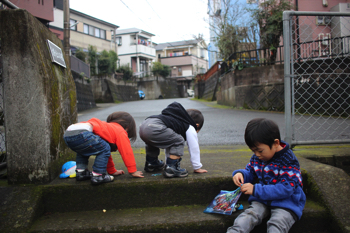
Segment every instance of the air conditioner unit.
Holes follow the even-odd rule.
[[[329,16],[317,16],[316,19],[316,25],[329,25],[331,22],[331,17]]]

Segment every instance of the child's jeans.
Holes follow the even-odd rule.
[[[93,166],[93,171],[97,173],[106,173],[106,169],[109,157],[110,157],[110,146],[107,142],[97,135],[96,135],[89,131],[75,130],[77,131],[66,131],[64,135],[64,140],[69,148],[76,152],[76,169],[86,169],[88,165],[90,155],[96,155],[96,157]]]
[[[234,222],[234,225],[228,228],[227,233],[233,233],[238,232],[243,233],[247,233],[253,230],[255,226],[261,224],[262,220],[267,217],[270,213],[270,209],[265,205],[261,203],[253,201],[248,209],[247,209],[236,218]],[[271,211],[271,216],[267,223],[267,233],[287,233],[295,222],[295,220],[291,213],[283,209],[279,208],[272,208]]]

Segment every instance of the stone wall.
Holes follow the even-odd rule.
[[[0,25],[1,51],[3,66],[2,78],[4,91],[4,107],[8,182],[12,184],[29,183],[46,183],[57,177],[61,171],[62,165],[67,161],[74,159],[73,153],[66,145],[63,139],[64,130],[71,124],[77,122],[76,94],[74,81],[69,68],[65,68],[52,62],[47,43],[48,39],[64,51],[61,41],[51,31],[25,10],[1,10],[0,15]]]
[[[334,59],[325,59],[295,63],[294,68],[295,73],[298,80],[295,80],[295,101],[294,105],[300,113],[306,112],[310,114],[314,114],[340,116],[348,116],[350,112],[348,94],[350,91],[350,69],[348,66],[350,59],[346,58],[338,58]],[[284,69],[283,65],[275,65],[261,67],[247,68],[240,71],[236,70],[221,77],[220,89],[217,93],[218,99],[218,103],[239,108],[275,111],[284,111]]]
[[[261,110],[265,110],[284,111],[284,69],[283,65],[275,65],[269,66],[248,68],[241,70],[235,70],[222,76],[220,82],[217,93],[218,98],[217,99],[218,103],[221,104],[241,108]]]
[[[144,91],[146,98],[144,99],[156,99],[160,97],[161,96],[164,98],[176,98],[183,97],[185,96],[184,85],[178,85],[177,81],[173,79],[168,79],[158,78],[158,80],[146,80],[138,81],[137,84],[138,89]]]
[[[126,85],[118,85],[114,83],[110,80],[108,79],[103,80],[105,81],[108,88],[108,92],[110,93],[112,100],[113,103],[122,102],[139,100],[139,95],[136,86]]]
[[[137,86],[138,90],[142,90],[145,94],[145,99],[156,99],[161,95],[161,91],[160,87],[155,80],[146,80],[144,81],[139,81],[137,82]]]
[[[76,87],[77,103],[77,108],[78,112],[79,112],[90,109],[96,107],[96,104],[94,96],[92,92],[92,90],[91,83],[89,83],[85,80],[81,79],[80,75],[72,71],[71,73],[72,73]]]
[[[162,79],[164,80],[154,81],[156,83],[153,85],[159,86],[160,92],[163,98],[169,99],[170,98],[178,98],[180,97],[180,93],[179,88],[177,84],[177,81],[173,79]],[[157,96],[156,97],[157,99]]]
[[[96,102],[100,102],[104,103],[120,101],[133,101],[139,99],[138,92],[136,91],[140,90],[144,91],[145,95],[145,99],[156,99],[161,96],[164,98],[177,98],[186,96],[186,89],[184,85],[179,85],[176,80],[159,78],[159,80],[142,80],[134,82],[125,82],[122,80],[114,78],[114,76],[107,76],[102,78],[93,77],[91,83],[92,91]]]
[[[216,93],[218,86],[219,83],[218,83],[220,76],[221,76],[220,71],[217,71],[205,81],[198,81],[195,86],[195,96],[196,96],[200,99],[204,99],[210,101],[215,101],[216,99]]]

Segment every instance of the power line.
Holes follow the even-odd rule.
[[[146,0],[146,1],[149,5],[159,18],[160,20],[161,18],[153,8],[150,3]]]
[[[128,9],[140,19],[140,21],[142,21],[145,25],[149,27],[142,19],[138,17],[138,15],[134,13],[131,9],[130,7],[129,9],[129,6],[125,4],[122,0],[120,0]]]

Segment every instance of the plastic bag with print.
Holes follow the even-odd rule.
[[[219,214],[230,215],[235,211],[235,207],[239,198],[240,198],[241,194],[240,188],[237,188],[237,189],[233,191],[229,191],[221,190],[220,192],[208,206],[204,211],[204,213],[214,213]]]

